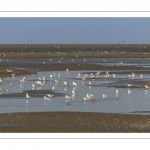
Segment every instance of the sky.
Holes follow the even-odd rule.
[[[12,17],[8,18],[2,17],[4,18],[0,18],[0,44],[59,44],[72,44],[76,41],[76,44],[116,44],[121,41],[125,41],[128,44],[150,44],[150,18],[123,18],[115,17],[117,18],[109,17],[105,17],[107,18],[102,17],[92,18],[87,17],[83,18],[72,18],[64,17],[56,18],[58,17],[37,18],[39,17],[31,18],[14,18]]]

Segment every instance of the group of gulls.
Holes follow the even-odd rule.
[[[100,71],[99,71],[97,72],[96,73],[96,74],[91,73],[90,75],[88,74],[84,74],[83,76],[80,72],[79,74],[78,72],[77,79],[80,79],[84,81],[85,80],[89,77],[91,78],[91,81],[88,82],[89,86],[94,84],[94,82],[93,82],[96,78],[96,77],[100,75]],[[46,77],[44,75],[42,78],[38,78],[38,81],[35,82],[35,84],[32,84],[32,88],[36,88],[36,86],[43,86],[45,81],[46,81]],[[87,93],[83,98],[83,100],[87,101],[92,100],[93,102],[95,94]],[[72,96],[68,95],[65,95],[66,101],[68,101],[73,97],[76,95],[76,88],[73,88],[72,91]],[[50,100],[55,96],[51,94],[48,94],[44,96],[44,100],[48,101],[49,100]],[[104,78],[109,78],[111,75],[107,70],[103,75]],[[21,88],[26,80],[27,80],[26,77],[22,77],[24,78],[20,80],[20,86]],[[127,85],[129,89],[128,88],[128,93],[129,93],[133,92],[131,91],[131,87],[135,86],[132,84],[127,84]],[[134,78],[136,77],[136,73],[132,73],[127,76],[130,78]],[[120,92],[116,87],[116,97],[117,99]],[[72,83],[73,87],[77,87],[78,86],[76,82],[73,81]],[[65,81],[63,82],[64,86],[69,86],[69,83]],[[54,74],[50,74],[50,77],[51,79],[55,77],[55,71]],[[29,99],[32,97],[27,93],[26,94],[26,98]],[[103,98],[107,98],[108,96],[108,94],[103,94],[102,96]],[[114,78],[117,78],[117,76],[116,74],[112,74],[113,79]],[[145,89],[148,90],[150,87],[147,85],[145,85]],[[141,74],[139,76],[141,80],[143,78],[143,74]],[[52,86],[51,91],[55,90],[55,86]],[[9,88],[8,86],[8,88],[4,88],[5,91],[8,92]],[[54,82],[56,83],[60,83],[58,82],[60,81],[55,79]],[[1,77],[0,78],[0,83],[4,82],[3,81]],[[123,64],[123,62],[118,62],[118,64]],[[12,72],[12,70],[7,70],[7,72]],[[12,86],[14,85],[10,82],[8,83]],[[69,72],[69,70],[67,67],[66,72]],[[62,74],[58,74],[59,79],[61,75]],[[12,74],[12,76],[15,76],[15,74]],[[51,58],[50,62],[52,60]],[[86,61],[86,59],[83,60]],[[107,54],[106,51],[105,53]],[[76,57],[78,57],[77,55]]]
[[[94,74],[93,73],[89,74],[83,74],[83,75],[80,73],[77,74],[77,79],[85,80],[89,77],[90,77],[92,81],[89,81],[89,86],[95,83],[93,83],[93,82],[100,73],[100,71],[99,71]],[[76,89],[78,85],[75,81],[72,81],[72,87],[73,85],[72,93],[69,95],[65,95],[66,102],[70,102],[68,101],[73,98],[76,94]],[[84,101],[94,101],[95,94],[87,93],[83,98]],[[37,81],[34,83],[40,86],[45,84],[42,83],[47,80],[46,79],[43,75],[43,78],[38,78],[39,81]],[[54,96],[55,95],[49,94],[48,94],[44,96],[44,100],[47,101],[51,100]],[[132,84],[127,84],[128,89],[128,93],[129,95],[132,91],[131,88],[135,86]],[[119,98],[119,94],[120,92],[117,87],[116,90],[116,97],[117,101]],[[103,75],[103,77],[110,77],[110,75],[107,70]],[[63,81],[63,85],[66,87],[70,86],[69,85],[69,83],[65,81]],[[108,97],[108,94],[102,94],[103,99]],[[26,98],[29,99],[31,98],[29,94],[27,92],[26,94]],[[54,71],[54,75],[50,74],[50,78],[51,78],[55,77],[55,73]],[[54,79],[55,84],[56,83],[58,83],[61,81]],[[149,86],[147,85],[145,85],[145,89],[148,90],[149,88]],[[137,75],[134,73],[130,73],[132,74],[130,75],[135,77]],[[53,91],[55,90],[55,86],[54,86],[50,89]],[[113,74],[113,78],[116,77],[118,77],[114,75],[116,74]],[[32,86],[34,88],[36,87],[33,83]],[[69,70],[67,67],[66,71],[69,72]],[[62,76],[60,75],[62,74],[58,74],[58,77]],[[24,77],[22,80],[26,80]],[[141,78],[141,75],[140,76]],[[143,75],[142,76],[143,78]]]
[[[94,74],[92,73],[88,74],[84,74],[78,73],[77,78],[78,79],[83,80],[83,81],[90,78],[92,80],[88,82],[89,87],[90,86],[94,84],[94,80],[102,73],[99,71],[98,71]],[[68,95],[69,94],[65,95],[66,101],[68,101],[73,98],[76,94],[76,88],[78,85],[77,83],[73,81],[72,84],[74,88],[72,90],[72,96]],[[43,78],[38,78],[38,81],[35,82],[35,84],[32,84],[32,88],[36,88],[38,86],[43,86],[45,81],[47,80],[45,76],[41,77]],[[94,100],[95,94],[87,93],[83,98],[84,101],[92,101]],[[47,101],[51,100],[54,96],[53,94],[47,94],[44,96],[44,100]],[[24,77],[20,80],[20,87],[23,87],[24,83],[28,80],[26,79],[28,78]],[[110,78],[111,74],[107,71],[103,74],[103,78]],[[132,84],[127,84],[128,88],[128,93],[131,93],[131,87],[135,86]],[[129,79],[131,77],[135,78],[136,77],[136,73],[130,73],[132,74],[128,75]],[[116,88],[116,100],[117,98],[118,100],[120,91]],[[63,85],[66,87],[69,86],[69,83],[65,81],[63,81]],[[49,75],[50,79],[54,78],[55,76],[55,71],[54,74],[51,74]],[[27,93],[26,94],[26,98],[29,99],[32,97]],[[107,98],[108,96],[108,94],[103,94],[102,96],[103,98]],[[117,76],[116,74],[112,74],[112,78],[117,78]],[[58,83],[61,81],[54,79],[55,84],[56,83]],[[4,89],[7,93],[9,90],[9,86],[8,88],[4,88]],[[148,90],[149,88],[149,86],[147,85],[145,85],[145,89]],[[139,76],[141,80],[143,78],[143,74],[141,74]],[[50,89],[53,91],[55,90],[55,86],[54,86]],[[9,81],[8,81],[10,86],[13,86],[13,84]],[[3,81],[2,77],[1,79],[0,77],[0,83],[4,82]],[[69,71],[68,67],[66,70],[67,74]],[[61,74],[58,74],[59,79],[61,76]],[[8,70],[7,72],[12,72],[12,70]],[[15,74],[14,74],[11,76],[15,76]]]

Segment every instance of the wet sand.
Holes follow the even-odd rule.
[[[17,132],[15,133],[24,132],[31,132],[29,133],[37,132],[41,133],[45,132],[49,133],[53,132],[54,133],[66,133],[70,132],[81,133],[102,133],[100,132],[107,133],[130,133],[128,132],[133,133],[150,132],[150,115],[125,114],[113,114],[103,113],[73,112],[35,112],[31,113],[14,113],[0,114],[0,132]]]
[[[3,65],[3,67],[16,68],[14,67],[19,68],[24,68],[37,70],[44,71],[66,71],[67,67],[69,70],[69,71],[80,70],[80,71],[91,70],[103,70],[101,71],[110,70],[132,70],[130,71],[139,70],[143,70],[143,71],[145,70],[150,71],[150,68],[143,67],[129,66],[105,66],[97,64],[89,63],[73,63],[69,62],[71,63],[54,63],[50,64],[46,63],[48,64],[37,63],[33,64],[35,63],[29,64],[31,63],[25,64],[27,63],[3,63],[3,64],[1,63],[0,65]]]
[[[98,132],[150,132],[150,115],[126,114],[118,114],[90,113],[84,112],[86,113],[74,112],[37,112],[33,113],[16,113],[0,114],[0,132],[61,132],[89,132],[87,133]],[[0,65],[1,69],[0,76],[11,76],[11,74],[5,71],[6,69],[23,68],[33,69],[32,72],[26,72],[26,74],[34,73],[37,69],[41,71],[49,71],[66,70],[67,67],[70,71],[77,70],[83,71],[90,70],[121,70],[142,71],[148,70],[145,72],[149,73],[150,68],[137,67],[133,66],[106,66],[98,65],[87,63],[64,63],[42,64],[23,64],[2,62]],[[33,62],[37,57],[46,57],[50,58],[55,57],[68,57],[75,58],[77,53],[60,54],[57,53],[53,54],[47,54],[43,53],[41,56],[41,50],[45,50],[47,53],[51,49],[56,50],[55,45],[0,45],[0,49],[1,53],[0,58],[6,57],[11,58],[9,57],[29,58],[27,57],[33,58]],[[104,55],[92,53],[82,53],[78,57],[86,58],[87,57],[96,57],[107,58],[105,57],[122,58],[122,57],[126,58],[130,57],[131,58],[135,57],[136,58],[146,58],[150,57],[150,53],[145,54],[144,52],[135,53],[129,52],[131,53],[123,53],[123,54],[119,52],[114,54],[104,54]],[[58,51],[58,46],[62,49],[69,49],[67,50],[76,49],[80,50],[86,49],[90,49],[94,46],[98,48],[102,48],[106,50],[111,50],[119,46],[118,45],[73,45],[73,47],[69,45],[61,45],[57,45],[57,49]],[[129,46],[128,48],[132,49],[136,49],[143,46],[143,50],[150,48],[150,45],[146,45],[119,45],[120,50],[124,50]],[[34,53],[26,54],[21,54],[22,50],[24,52],[29,52],[34,51]],[[7,53],[5,57],[5,54],[1,54],[4,50]],[[24,70],[19,74],[25,74]],[[10,53],[13,51],[15,53]]]
[[[1,54],[0,58],[5,58],[3,57],[12,58],[34,58],[32,59],[41,58],[62,58],[60,57],[67,58],[90,58],[115,58],[144,58],[142,59],[149,58],[150,56],[150,52],[144,52],[146,51],[140,52],[136,52],[138,53],[132,52],[127,52],[123,53],[123,51],[115,52],[115,53],[107,51],[107,53],[102,52],[104,51],[103,49],[101,53],[100,51],[88,52],[80,52],[82,53],[76,52],[65,52],[58,50],[59,51],[48,52],[48,51],[41,53],[43,52],[39,52],[35,51],[31,53],[31,52],[24,51],[22,52],[14,52],[13,54],[9,52],[4,54]]]

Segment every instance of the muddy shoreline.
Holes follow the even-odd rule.
[[[49,49],[67,49],[71,50],[76,49],[80,50],[79,49],[83,50],[88,49],[109,49],[107,50],[114,49],[144,49],[142,50],[146,49],[150,49],[150,44],[0,44],[0,50],[29,50],[29,51],[32,50],[39,50],[44,49],[42,50]]]
[[[83,133],[136,133],[134,132],[139,133],[150,132],[150,115],[125,114],[119,114],[99,113],[77,112],[33,112],[31,113],[12,113],[0,114],[0,131],[1,133],[10,132],[21,133],[19,132],[37,133],[35,132],[41,133],[45,133],[43,132],[50,133]]]

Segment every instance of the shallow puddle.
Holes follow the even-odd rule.
[[[141,86],[133,86],[130,90],[126,84],[132,83],[134,81],[150,79],[148,74],[144,74],[142,79],[137,75],[133,78],[129,78],[127,74],[119,74],[114,78],[110,72],[110,78],[104,78],[104,71],[95,77],[95,80],[93,80],[89,77],[92,72],[95,75],[97,71],[93,70],[93,71],[72,71],[38,72],[38,74],[28,75],[25,76],[27,80],[26,80],[24,84],[21,84],[20,80],[22,80],[24,76],[20,76],[3,78],[3,85],[0,86],[0,113],[15,112],[30,112],[53,111],[63,111],[86,112],[96,112],[119,113],[129,113],[139,111],[137,112],[143,111],[142,112],[150,110],[150,91]],[[86,101],[83,99],[87,93],[95,95],[94,100],[90,100]],[[42,81],[43,85],[38,86],[34,83],[40,79],[38,78],[43,78],[43,76],[47,79],[43,83]],[[80,72],[82,77],[85,73],[89,75],[85,80],[80,79],[76,78],[79,72]],[[54,96],[49,100],[44,100],[44,96],[48,94],[53,94]],[[72,99],[66,100],[65,95],[70,95]],[[69,86],[65,87],[63,83],[64,81],[68,82]],[[25,97],[27,92],[32,98],[28,99]],[[72,83],[73,81],[77,83],[77,87],[74,87]],[[116,86],[119,91],[119,95],[116,95]],[[75,92],[74,96],[72,96],[72,90],[76,91]],[[32,89],[32,84],[36,85],[36,87]],[[8,87],[8,92],[3,89]],[[107,97],[103,97],[103,94],[108,95]],[[59,81],[58,83],[55,83],[55,79]],[[50,89],[54,86],[54,91]],[[92,82],[92,85],[89,85],[89,82]],[[51,75],[54,77],[50,78],[50,76]],[[13,86],[10,85],[12,82]]]

